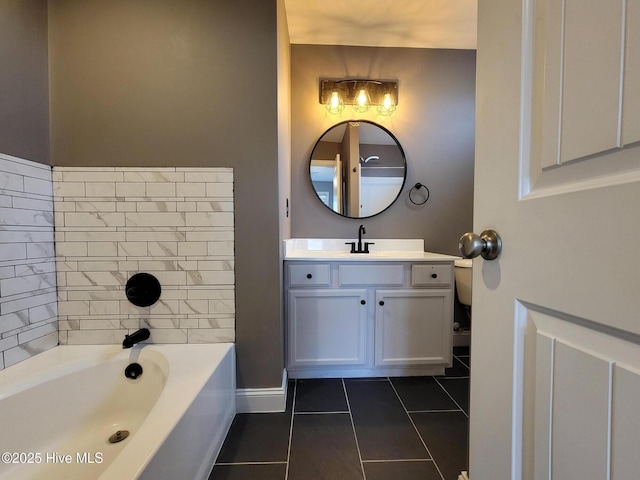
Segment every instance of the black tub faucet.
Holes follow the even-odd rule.
[[[150,336],[150,331],[146,328],[142,328],[133,333],[129,335],[125,335],[125,338],[122,345],[123,349],[127,349],[138,343],[148,339]]]

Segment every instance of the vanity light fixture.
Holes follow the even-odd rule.
[[[320,82],[320,91],[319,100],[331,114],[340,114],[344,109],[345,105],[351,105],[357,113],[364,113],[372,106],[377,107],[379,115],[388,116],[394,113],[397,107],[398,91],[397,81],[387,81],[354,79],[332,80],[323,78]]]

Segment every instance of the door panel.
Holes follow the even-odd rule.
[[[551,437],[552,447],[551,454],[552,478],[606,478],[608,467],[609,418],[611,377],[611,364],[595,354],[569,345],[558,339],[555,341],[553,370],[552,425]],[[584,451],[590,451],[589,455],[585,456]]]
[[[640,445],[640,415],[638,415],[638,400],[640,396],[640,369],[617,364],[614,368],[614,376],[612,426],[612,480],[621,480],[638,477],[638,445]]]
[[[618,472],[610,478],[628,478],[622,474],[638,468],[637,454],[631,453],[640,440],[640,433],[633,427],[640,426],[636,412],[632,413],[635,394],[640,393],[640,346],[634,341],[618,337],[620,332],[606,329],[582,319],[557,316],[552,312],[543,313],[524,306],[527,326],[521,345],[531,353],[522,357],[524,364],[515,369],[525,377],[523,418],[525,435],[533,435],[528,441],[523,441],[523,477],[537,480],[598,478],[607,479],[609,472]],[[525,398],[534,398],[530,403]]]
[[[623,144],[628,145],[640,141],[640,111],[637,107],[640,103],[640,64],[637,60],[640,56],[640,2],[636,1],[626,1],[625,35],[626,39],[623,98]]]
[[[600,153],[619,146],[620,101],[623,20],[622,11],[623,0],[564,0],[564,18],[563,41],[557,46],[563,50],[561,109],[560,117],[561,136],[559,162],[563,163]]]
[[[536,0],[529,3],[531,9],[524,12],[524,21],[530,23],[532,38],[525,38],[524,59],[530,58],[531,63],[525,66],[522,98],[531,104],[533,115],[523,118],[523,167],[526,179],[521,193],[524,197],[552,187],[559,193],[631,181],[626,174],[640,171],[640,163],[636,149],[640,134],[638,105],[640,101],[640,64],[639,39],[640,16],[636,2],[621,0]]]

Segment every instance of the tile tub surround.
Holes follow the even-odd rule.
[[[233,170],[229,168],[54,167],[53,179],[60,344],[100,344],[121,343],[125,334],[142,327],[151,328],[151,343],[203,343],[234,342],[235,335]],[[126,299],[124,289],[127,279],[136,272],[147,272],[157,277],[162,287],[161,299],[150,307],[136,307]]]
[[[54,223],[51,167],[0,153],[0,369],[8,367],[58,344],[54,239]]]

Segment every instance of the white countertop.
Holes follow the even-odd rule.
[[[456,256],[428,252],[424,252],[424,241],[420,239],[375,239],[363,238],[362,243],[369,242],[370,253],[366,254],[360,253],[350,253],[350,245],[346,245],[355,239],[298,239],[284,240],[284,260],[322,261],[448,261],[452,262],[461,258]]]

